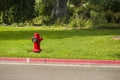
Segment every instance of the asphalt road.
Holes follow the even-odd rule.
[[[35,65],[21,65],[5,64],[0,64],[0,80],[120,80],[120,68],[106,67],[87,67],[83,66],[85,67],[77,66],[57,66]]]

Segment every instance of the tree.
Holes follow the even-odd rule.
[[[62,17],[66,15],[67,13],[67,6],[66,5],[68,0],[55,0],[54,4],[53,5],[53,9],[51,15],[51,17],[56,17],[57,19]]]
[[[42,18],[42,23],[45,24],[50,24],[48,23],[53,24],[55,24],[56,21],[61,19],[61,21],[63,17],[67,15],[67,1],[69,0],[39,0],[39,3],[36,4],[39,5],[39,7],[37,6],[36,10],[37,14],[37,15],[42,16],[41,20]]]
[[[32,20],[30,19],[34,18],[34,10],[35,0],[0,0],[0,22],[3,23],[7,24],[11,24],[15,22],[23,22],[23,23],[27,20]]]

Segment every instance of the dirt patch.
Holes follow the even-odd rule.
[[[116,36],[111,39],[115,40],[120,40],[120,36]]]

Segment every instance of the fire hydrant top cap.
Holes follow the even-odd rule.
[[[34,33],[34,35],[40,35],[38,33]]]
[[[35,33],[34,36],[39,37],[39,34],[37,33]]]

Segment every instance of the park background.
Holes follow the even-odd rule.
[[[120,59],[120,5],[120,0],[0,0],[0,56],[3,57],[29,57],[48,58],[52,58],[83,59],[109,59],[116,60]],[[31,41],[32,36],[33,37],[34,32],[38,32],[42,36],[44,40],[41,42],[41,46],[42,50],[41,54],[33,54],[32,50],[33,44]]]
[[[0,24],[9,25],[13,25],[24,26],[28,24],[30,25],[39,26],[45,25],[52,26],[50,25],[69,27],[81,29],[82,28],[86,29],[87,28],[118,28],[120,24],[120,0],[18,0],[1,0],[0,3]]]

